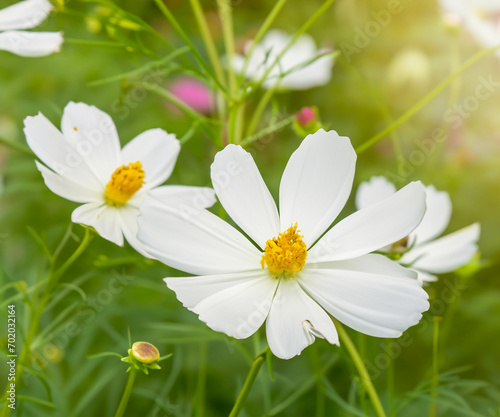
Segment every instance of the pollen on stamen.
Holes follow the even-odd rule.
[[[283,275],[292,276],[296,273],[301,271],[305,265],[307,256],[306,244],[302,240],[303,236],[299,234],[300,230],[297,230],[298,224],[296,223],[284,232],[266,242],[265,248],[261,262],[261,267],[265,269],[265,264],[274,276],[281,276]]]
[[[142,163],[138,161],[117,168],[112,175],[111,179],[106,186],[105,197],[106,204],[117,207],[121,207],[141,188],[144,183],[144,178],[145,174],[142,168]]]

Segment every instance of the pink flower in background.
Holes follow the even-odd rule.
[[[171,93],[190,107],[200,113],[204,114],[208,114],[212,113],[214,106],[214,95],[207,85],[196,79],[187,77],[183,77],[173,81],[169,88]]]

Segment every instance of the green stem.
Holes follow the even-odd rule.
[[[433,361],[432,372],[432,388],[435,389],[438,387],[439,383],[438,347],[439,335],[439,322],[442,318],[435,316],[433,324],[433,342],[432,357]],[[437,404],[433,399],[430,403],[429,417],[436,417],[437,413]],[[432,391],[431,394],[432,397],[436,397],[438,395],[436,391]]]
[[[236,90],[237,85],[233,62],[235,52],[233,26],[232,11],[232,7],[229,1],[225,0],[217,0],[217,4],[219,9],[219,14],[222,24],[222,28],[224,41],[228,62],[228,67],[229,89],[231,98],[234,98],[234,94]]]
[[[49,279],[47,283],[47,291],[50,291],[57,281],[72,264],[79,258],[89,245],[92,238],[91,231],[90,227],[85,227],[85,233],[83,238],[80,244],[74,253],[65,261]]]
[[[132,82],[130,85],[141,87],[145,89],[155,93],[173,104],[180,109],[189,116],[194,119],[202,123],[206,124],[207,120],[202,114],[197,112],[176,97],[168,91],[156,85],[137,81],[139,82]]]
[[[133,367],[130,371],[125,389],[120,402],[117,410],[115,414],[115,417],[122,417],[123,415],[129,400],[130,396],[135,380],[135,379],[137,372]]]
[[[387,380],[388,402],[388,406],[389,414],[392,416],[391,410],[393,402],[394,391],[395,381],[395,358],[392,354],[394,351],[394,347],[397,343],[395,339],[386,339],[387,351],[392,353],[388,356],[389,361],[389,365],[387,371]]]
[[[248,374],[244,384],[241,390],[230,414],[229,417],[237,417],[240,413],[249,394],[256,379],[262,365],[264,363],[268,347],[267,347],[254,359],[253,364]]]
[[[204,417],[206,415],[205,408],[205,398],[207,370],[207,342],[202,342],[199,347],[199,362],[198,379],[198,383],[196,391],[196,410],[195,415],[200,417]]]
[[[225,83],[224,74],[222,66],[215,45],[213,38],[211,34],[201,6],[199,0],[190,0],[191,7],[196,20],[211,63],[214,69],[216,75],[220,83],[224,85]]]
[[[354,364],[358,371],[378,417],[386,417],[386,415],[376,391],[365,366],[355,346],[347,333],[341,324],[341,323],[335,320],[335,324],[339,335],[342,342],[348,351],[352,359]]]
[[[233,61],[235,52],[233,26],[232,7],[228,0],[217,0],[217,5],[219,10],[219,14],[222,25],[223,36],[226,52],[228,64],[229,94],[228,110],[229,116],[229,125],[227,131],[227,135],[228,143],[239,143],[241,135],[238,135],[239,126],[242,119],[241,114],[241,103],[236,101],[236,94],[238,86],[236,76],[234,69]]]
[[[326,11],[334,2],[336,0],[326,0],[323,4],[299,29],[290,40],[283,50],[280,52],[273,62],[267,69],[261,78],[257,83],[252,91],[254,91],[261,86],[275,66],[279,63],[284,54],[288,51],[298,38],[308,30]]]
[[[240,75],[240,80],[242,80],[246,73],[250,60],[255,48],[267,32],[276,18],[279,13],[287,1],[288,0],[279,0],[275,5],[258,31],[252,42],[248,51],[245,56],[245,58],[242,71]]]
[[[34,294],[32,303],[33,307],[31,314],[29,331],[23,345],[19,359],[16,363],[16,374],[19,381],[21,381],[21,377],[23,370],[23,366],[27,363],[31,353],[31,346],[34,338],[38,330],[40,321],[47,303],[51,299],[50,292],[57,282],[57,281],[67,269],[71,265],[75,262],[78,257],[84,252],[91,240],[90,228],[87,227],[82,241],[76,250],[60,268],[54,272],[54,266],[51,264],[46,284],[41,291]],[[6,402],[2,416],[7,417],[11,416],[11,411]],[[62,241],[66,240],[66,234]],[[35,304],[39,300],[38,306]],[[18,389],[20,388],[20,384],[18,384]]]
[[[277,87],[273,87],[266,91],[260,100],[255,109],[254,113],[251,118],[246,132],[246,137],[250,136],[254,133],[258,123],[267,105],[271,99]]]
[[[204,71],[206,75],[214,81],[222,92],[226,93],[227,92],[225,88],[211,71],[192,42],[182,28],[173,15],[162,0],[154,0],[157,6],[173,27],[189,48],[191,51],[194,57]]]
[[[0,144],[4,144],[12,149],[16,150],[32,157],[34,157],[34,155],[30,149],[22,144],[16,142],[5,138],[0,137]]]
[[[241,145],[243,147],[245,147],[267,135],[269,135],[279,130],[292,123],[295,117],[292,115],[287,118],[280,121],[273,125],[267,127],[255,134],[247,137],[242,140]]]
[[[483,50],[477,53],[469,59],[458,69],[435,88],[428,94],[395,121],[388,127],[371,138],[364,142],[355,149],[357,154],[365,151],[385,137],[395,129],[405,122],[416,113],[424,107],[433,99],[449,86],[450,84],[464,72],[475,63],[484,57],[489,55],[498,49],[500,45],[496,46],[496,47]]]

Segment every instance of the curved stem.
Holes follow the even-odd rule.
[[[50,277],[47,283],[47,289],[50,290],[52,285],[53,287],[59,278],[82,254],[88,246],[92,238],[91,233],[91,229],[88,227],[86,227],[84,236],[81,243],[76,250],[60,268]]]
[[[244,78],[248,68],[248,66],[255,48],[263,37],[268,31],[272,24],[283,7],[288,0],[278,0],[273,8],[259,29],[250,46],[249,50],[246,52],[244,61],[243,68],[240,75],[240,82]]]
[[[253,115],[249,123],[246,133],[247,137],[252,135],[255,131],[258,123],[267,105],[276,91],[276,86],[267,90],[258,103],[256,107]]]
[[[133,367],[130,371],[125,389],[115,415],[115,417],[122,417],[124,413],[129,400],[137,372]]]
[[[191,7],[196,20],[211,63],[214,69],[216,76],[221,84],[225,85],[224,73],[222,65],[220,61],[218,53],[204,14],[201,6],[199,0],[190,0]]]
[[[254,359],[253,364],[250,370],[243,386],[234,405],[229,417],[236,417],[239,415],[250,392],[258,374],[263,363],[264,363],[266,354],[269,348],[267,347]]]
[[[340,322],[335,319],[335,324],[339,335],[342,342],[348,351],[353,361],[353,362],[359,373],[372,404],[378,417],[386,417],[386,414],[383,408],[377,393],[372,382],[365,366],[354,344]]]
[[[308,30],[327,10],[336,0],[326,0],[318,10],[306,21],[292,37],[280,53],[276,57],[269,67],[266,70],[262,76],[251,91],[255,91],[262,85],[269,75],[275,66],[279,63],[281,59],[285,54],[292,46],[298,38]]]
[[[434,389],[438,388],[439,384],[439,360],[438,356],[439,328],[439,323],[442,318],[435,315],[433,325],[433,337],[432,360],[433,358],[432,367],[432,388]],[[437,415],[437,403],[433,399],[430,403],[429,416],[434,417]],[[432,391],[431,394],[432,397],[437,397],[438,393],[436,391]]]
[[[445,89],[459,76],[475,63],[484,57],[489,55],[500,48],[500,44],[498,46],[480,51],[469,59],[458,69],[435,88],[428,94],[384,130],[374,136],[360,145],[355,149],[357,154],[365,151],[385,137],[395,129],[404,123],[412,116],[420,110]]]
[[[34,155],[32,151],[26,146],[20,143],[1,137],[0,138],[0,144],[2,144],[11,148],[12,149],[16,150],[32,157],[34,157]]]
[[[25,340],[20,354],[19,359],[16,363],[16,373],[18,381],[22,381],[21,377],[23,369],[31,353],[31,346],[38,329],[40,321],[47,303],[51,299],[50,295],[52,289],[56,284],[58,280],[62,275],[76,260],[85,250],[90,242],[91,238],[90,228],[85,228],[85,234],[80,244],[76,250],[60,268],[54,272],[54,268],[53,264],[50,266],[49,273],[46,283],[42,290],[34,294],[33,301],[33,308],[30,320],[30,325],[28,334]],[[2,416],[7,417],[11,415],[11,409],[7,407],[6,401]],[[21,387],[19,382],[17,390]],[[66,235],[62,240],[66,240]],[[38,306],[35,304],[39,300]]]

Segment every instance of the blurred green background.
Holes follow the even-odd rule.
[[[448,233],[477,221],[481,223],[480,260],[426,287],[433,300],[421,323],[409,330],[403,342],[381,340],[351,332],[390,416],[421,417],[428,415],[432,369],[433,322],[440,317],[438,416],[499,416],[500,399],[500,287],[499,283],[500,225],[500,85],[457,120],[457,105],[465,107],[484,77],[500,83],[500,58],[491,55],[478,62],[457,81],[385,139],[358,157],[355,186],[373,175],[387,175],[400,187],[415,179],[449,192],[453,203],[453,216]],[[127,355],[129,330],[133,341],[144,340],[156,344],[161,354],[174,353],[157,372],[139,376],[125,416],[227,416],[247,374],[252,358],[266,345],[263,329],[247,341],[237,341],[212,331],[181,305],[160,279],[184,274],[140,257],[128,246],[121,248],[96,236],[83,256],[66,272],[41,321],[41,328],[33,344],[35,362],[18,393],[47,402],[19,401],[16,416],[113,416],[126,381],[126,365],[113,357],[89,359],[89,355],[110,351]],[[340,0],[309,30],[319,45],[341,49],[330,84],[303,92],[286,92],[275,95],[274,109],[283,119],[305,106],[317,106],[323,124],[359,145],[389,125],[480,48],[465,31],[450,31],[443,25],[438,3],[430,0],[400,2],[401,11],[360,47],[355,40],[391,1]],[[129,71],[153,59],[134,49],[80,44],[74,40],[109,41],[104,12],[99,4],[69,0],[66,11],[52,15],[42,30],[62,30],[68,40],[59,54],[31,60],[0,52],[0,137],[25,145],[23,118],[42,112],[58,127],[64,106],[71,100],[93,104],[112,115],[123,145],[145,129],[160,127],[180,137],[190,129],[192,120],[172,111],[160,97],[148,92],[133,95],[121,81],[92,86],[92,82]],[[17,308],[19,349],[28,324],[29,308],[25,300],[33,294],[35,281],[47,272],[47,257],[40,242],[53,252],[70,226],[70,214],[77,205],[52,194],[45,186],[31,156],[0,144],[1,193],[0,239],[1,287],[18,282],[1,293],[1,322],[6,323],[6,305],[14,303]],[[273,360],[274,382],[263,367],[242,416],[354,416],[373,415],[355,369],[345,350],[318,340],[293,361]],[[279,182],[286,161],[302,140],[289,126],[250,147],[273,196],[277,197]],[[200,132],[184,145],[169,184],[209,185],[209,167],[218,149]],[[232,1],[238,50],[255,34],[272,5],[262,0]],[[177,47],[184,45],[151,1],[122,0],[118,6],[144,19]],[[323,2],[292,0],[284,8],[273,26],[293,33]],[[204,56],[204,48],[187,1],[165,1]],[[222,35],[214,1],[202,2],[219,50],[223,54]],[[163,57],[170,51],[154,37],[123,33]],[[83,235],[83,229],[75,224],[60,259],[69,258]],[[446,140],[439,144],[431,139],[436,128],[446,130]],[[5,385],[6,360],[2,359],[0,389]],[[164,77],[165,86],[181,74],[173,72]],[[271,106],[263,116],[261,128],[271,119]],[[1,324],[1,347],[6,345],[5,325]],[[354,211],[353,194],[343,214]],[[253,100],[247,107],[248,116],[256,104]],[[349,45],[357,47],[357,53],[347,53]]]

